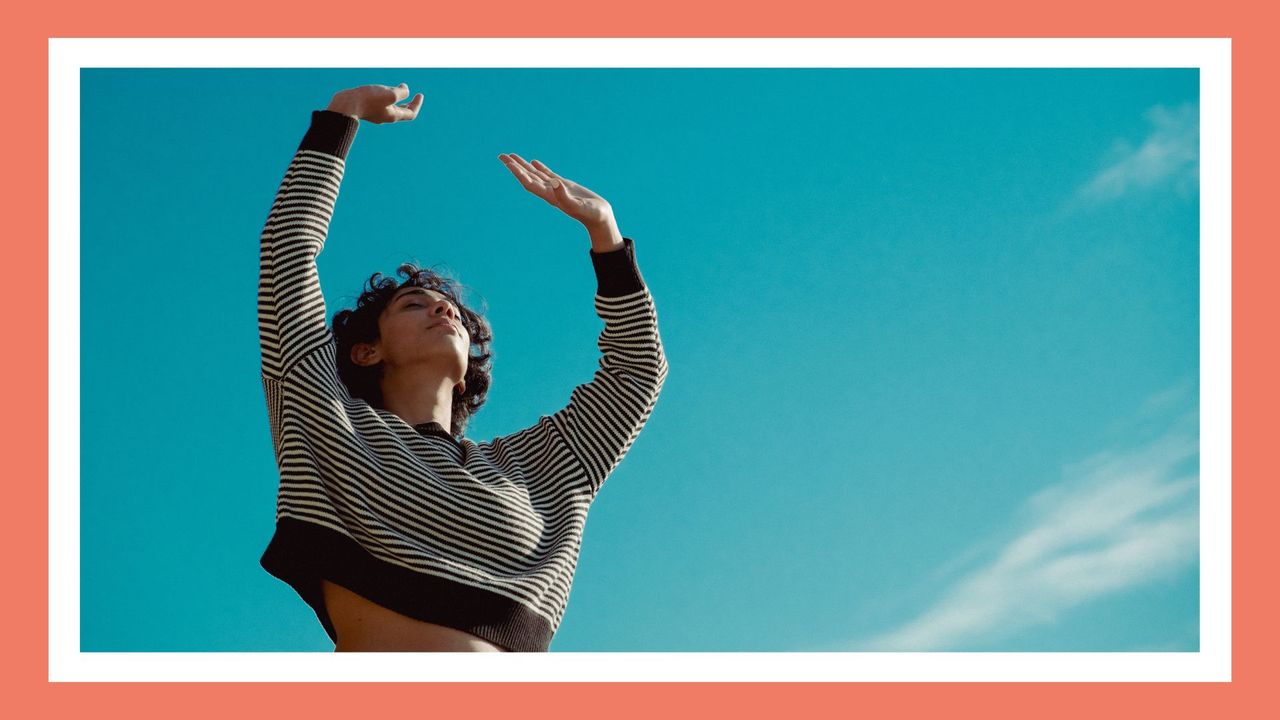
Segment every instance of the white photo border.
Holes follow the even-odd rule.
[[[1230,682],[1231,666],[1231,38],[134,38],[49,38],[49,273],[50,357],[49,416],[49,681],[54,682],[331,682],[734,682],[1045,682]],[[1201,427],[1200,550],[1200,648],[1199,652],[1007,653],[960,652],[504,653],[419,653],[407,664],[402,653],[246,653],[80,652],[79,288],[60,281],[67,268],[79,268],[80,112],[66,112],[67,102],[79,99],[81,68],[149,68],[573,68],[789,68],[1200,68],[1200,419]]]

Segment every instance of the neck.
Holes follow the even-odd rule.
[[[425,368],[417,372],[402,370],[396,373],[387,372],[381,383],[384,407],[412,426],[433,421],[439,423],[447,431],[451,431],[453,393],[456,381],[438,374],[432,374]]]

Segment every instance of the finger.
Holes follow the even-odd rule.
[[[552,178],[559,178],[563,180],[561,177],[539,160],[535,159],[532,162],[535,167],[547,175]]]
[[[551,189],[549,185],[541,179],[526,172],[522,167],[517,170],[522,183],[529,191],[541,196],[548,195]]]
[[[535,160],[534,162],[539,163],[546,173],[550,175],[552,179],[558,182],[567,190],[572,190],[574,194],[592,197],[599,197],[596,193],[568,178],[556,174],[540,162]]]
[[[538,182],[540,183],[540,179],[535,178],[526,168],[526,167],[519,162],[514,154],[506,154],[506,163],[509,170],[528,187],[533,183]]]
[[[533,162],[536,168],[541,172],[553,179],[559,182],[561,188],[568,190],[572,187],[574,194],[595,198],[601,198],[596,193],[568,178],[558,175],[543,163],[535,159]],[[568,197],[567,192],[564,196]]]
[[[498,159],[502,161],[516,178],[522,184],[526,187],[529,187],[529,173],[525,173],[525,168],[520,165],[512,155],[498,155]]]
[[[510,172],[519,180],[524,187],[532,192],[538,193],[536,188],[539,183],[532,178],[532,177],[509,153],[506,157],[505,163]]]
[[[407,96],[408,91],[402,82],[401,86],[394,87],[383,85],[371,85],[367,86],[370,90],[369,95],[381,105],[390,106],[398,102],[402,99]]]
[[[513,153],[509,156],[514,158],[520,165],[524,169],[531,175],[540,179],[550,185],[550,177],[530,163],[526,161],[517,154]]]
[[[416,118],[423,101],[423,95],[419,92],[409,104],[403,106],[397,105],[391,106],[395,113],[397,120],[412,120]]]

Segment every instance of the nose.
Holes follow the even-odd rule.
[[[438,300],[435,312],[436,315],[446,315],[455,320],[459,319],[458,314],[451,303],[446,300]]]

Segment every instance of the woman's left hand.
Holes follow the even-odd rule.
[[[589,228],[613,221],[613,210],[606,200],[582,185],[556,174],[544,164],[535,159],[532,164],[515,154],[500,154],[499,157],[527,190],[539,197]]]

